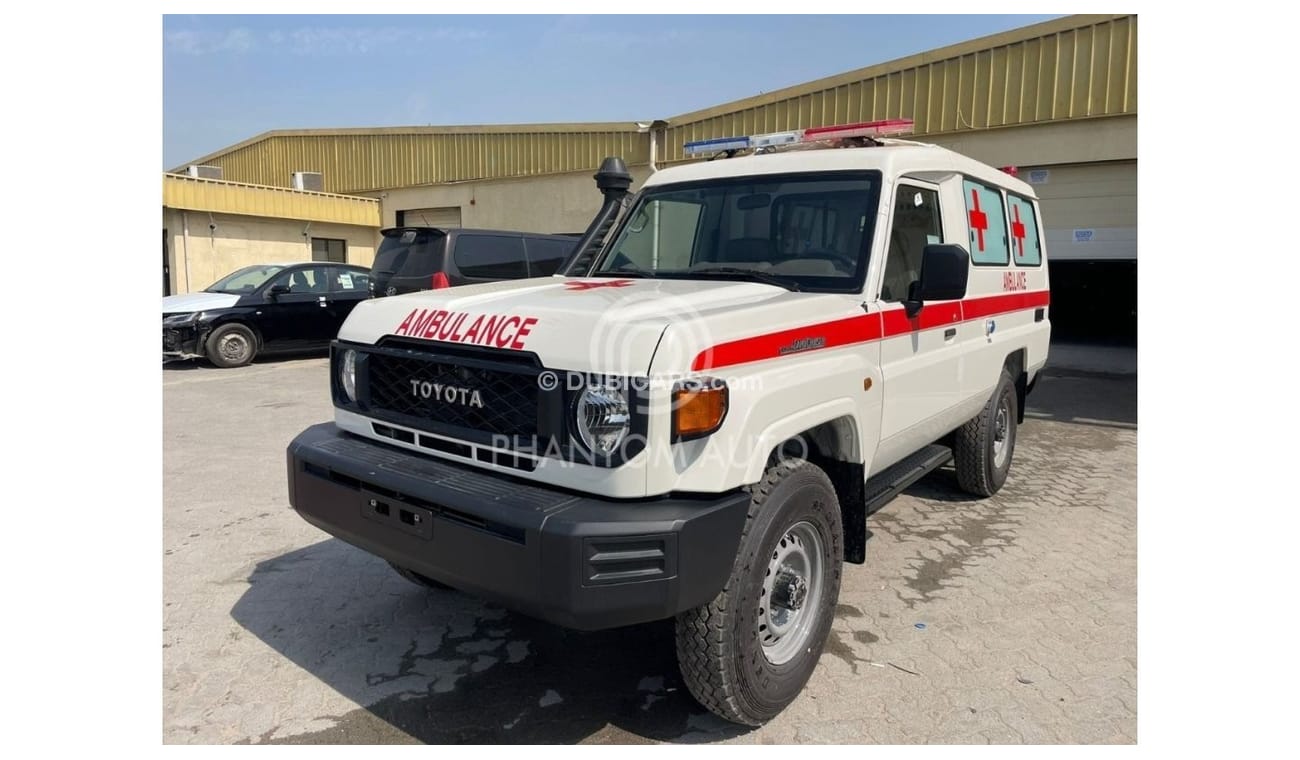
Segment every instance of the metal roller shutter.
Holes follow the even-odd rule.
[[[397,226],[428,226],[442,229],[457,228],[461,227],[461,212],[460,207],[437,207],[431,208],[399,210],[396,214],[396,220]]]
[[[1090,164],[1022,167],[1018,176],[1033,185],[1040,199],[1050,258],[1055,261],[1137,260],[1137,161]]]

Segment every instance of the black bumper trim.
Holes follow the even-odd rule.
[[[749,495],[741,491],[702,497],[684,496],[628,501],[590,497],[540,485],[514,477],[438,460],[342,432],[330,422],[305,429],[287,448],[290,503],[310,523],[377,556],[518,611],[570,628],[593,630],[663,619],[708,602],[721,590],[731,570],[748,509]]]

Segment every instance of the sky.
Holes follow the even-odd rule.
[[[677,115],[1052,18],[1026,15],[939,16],[275,16],[170,16],[163,22],[163,169],[173,168],[270,129],[647,120]]]

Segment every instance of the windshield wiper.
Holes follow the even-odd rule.
[[[629,262],[614,269],[606,270],[595,274],[619,274],[647,278],[657,278],[657,273],[642,268],[633,263]]]
[[[801,290],[798,284],[787,279],[758,270],[735,267],[708,267],[704,268],[689,270],[686,274],[690,276],[701,274],[737,275],[755,281],[780,287],[796,293]]]

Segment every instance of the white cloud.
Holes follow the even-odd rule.
[[[193,30],[179,30],[165,33],[164,38],[167,51],[196,56],[217,53],[245,53],[257,46],[255,34],[248,29],[240,27],[220,32],[213,32]]]
[[[289,31],[286,36],[289,50],[297,55],[335,55],[361,53],[405,47],[415,52],[415,46],[440,42],[454,42],[481,39],[487,36],[483,30],[452,27],[426,28],[391,27],[304,27]]]
[[[404,49],[418,53],[424,45],[478,40],[488,36],[484,30],[455,27],[415,28],[393,27],[302,27],[293,29],[256,32],[241,27],[220,32],[188,29],[166,32],[163,37],[167,51],[186,55],[241,54],[257,49],[267,49],[306,56],[363,54],[379,50]]]

